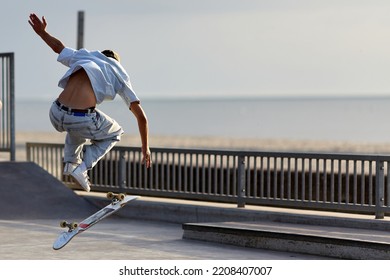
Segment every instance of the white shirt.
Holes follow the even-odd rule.
[[[113,100],[117,94],[121,96],[129,108],[132,102],[140,102],[132,87],[129,76],[124,68],[115,59],[107,57],[99,51],[89,51],[85,49],[76,50],[67,47],[62,50],[57,59],[57,61],[70,68],[60,80],[58,86],[64,89],[71,75],[71,74],[82,68],[85,70],[89,78],[97,100],[97,104],[101,103],[105,100]]]

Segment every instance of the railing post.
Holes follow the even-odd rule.
[[[0,152],[4,151],[10,153],[10,161],[15,161],[16,155],[15,132],[15,88],[14,86],[15,82],[15,78],[14,53],[0,53],[0,62],[1,66],[0,73],[0,102],[1,106],[0,111]]]
[[[31,146],[29,142],[27,142],[26,145],[26,158],[27,162],[31,162],[32,161],[31,154]]]
[[[16,133],[15,126],[15,72],[14,53],[11,53],[10,56],[10,101],[9,106],[10,106],[9,110],[10,118],[10,159],[11,161],[15,161],[16,157],[16,150],[15,131]]]
[[[119,153],[119,167],[118,165],[119,171],[118,177],[119,182],[119,186],[120,192],[124,192],[126,185],[126,167],[125,152],[121,150]]]
[[[378,219],[384,219],[384,213],[383,209],[384,205],[384,161],[376,161],[376,176],[375,197],[375,209],[376,207],[375,214],[375,218]]]
[[[238,171],[237,190],[238,197],[237,202],[237,207],[240,208],[244,208],[245,206],[245,199],[244,201],[245,193],[245,186],[246,182],[245,171],[245,157],[243,156],[239,156],[238,159]]]

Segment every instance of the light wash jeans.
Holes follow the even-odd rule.
[[[100,159],[108,152],[109,152],[120,139],[121,135],[123,134],[123,130],[117,122],[96,108],[94,113],[87,114],[84,116],[78,116],[63,110],[54,102],[50,109],[50,120],[55,129],[60,132],[67,132],[64,151],[64,162],[80,164],[83,160],[86,165],[87,169],[93,168]],[[85,145],[88,139],[92,143],[89,145]]]

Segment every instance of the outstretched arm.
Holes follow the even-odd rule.
[[[130,109],[135,116],[137,120],[141,139],[142,145],[142,149],[143,157],[142,162],[145,163],[146,167],[148,168],[150,167],[152,162],[151,159],[151,155],[149,147],[148,130],[148,121],[146,115],[141,106],[138,102],[134,102],[130,104]]]
[[[30,14],[28,22],[36,33],[40,36],[47,45],[55,52],[59,54],[65,47],[65,45],[58,39],[50,35],[46,30],[47,23],[45,18],[43,15],[42,20],[35,14],[34,13]]]

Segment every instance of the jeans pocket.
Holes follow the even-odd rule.
[[[80,136],[81,137],[90,138],[92,133],[96,130],[95,124],[94,120],[92,116],[78,117],[80,116],[67,115],[66,120],[64,123],[65,130],[69,133],[75,134]]]

